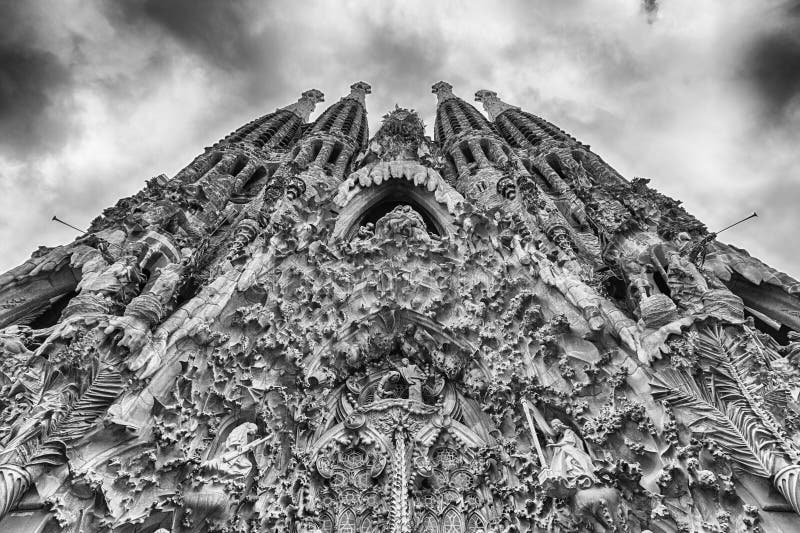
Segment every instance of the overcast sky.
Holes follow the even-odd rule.
[[[224,2],[182,1],[0,1],[0,156],[0,272],[24,261],[37,246],[70,242],[77,233],[50,220],[53,214],[81,228],[119,198],[137,192],[147,178],[162,173],[172,176],[211,143],[253,118],[295,101],[303,89],[321,89],[328,105],[347,93],[349,84],[362,79],[374,86],[367,102],[372,133],[382,115],[397,103],[418,110],[431,130],[436,103],[429,86],[440,79],[451,82],[456,94],[472,102],[476,89],[495,89],[504,100],[549,119],[585,143],[627,177],[646,176],[659,191],[684,201],[687,209],[715,230],[756,210],[760,218],[724,234],[724,239],[798,278],[800,269],[800,1],[756,0],[566,0],[502,2],[431,1]]]

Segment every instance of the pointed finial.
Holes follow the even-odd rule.
[[[438,103],[441,104],[446,101],[455,97],[452,91],[453,86],[445,81],[439,81],[432,86],[432,92],[436,94],[438,99]]]
[[[361,81],[355,83],[350,86],[351,91],[349,95],[343,98],[353,99],[359,101],[363,105],[365,105],[365,98],[367,94],[371,94],[371,87],[368,83]]]
[[[303,93],[296,103],[290,105],[281,109],[291,111],[301,118],[304,122],[308,122],[310,115],[314,110],[317,103],[324,102],[324,94],[320,91],[316,89],[309,89]]]
[[[493,121],[502,113],[508,109],[519,109],[519,107],[513,106],[502,101],[498,96],[496,92],[487,89],[483,89],[476,92],[475,96],[475,100],[482,103],[484,108],[489,116],[489,120]]]

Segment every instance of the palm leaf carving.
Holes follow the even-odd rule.
[[[118,371],[112,367],[108,366],[99,369],[84,392],[65,414],[53,422],[47,435],[43,437],[41,444],[31,458],[30,464],[41,463],[49,463],[54,464],[63,462],[63,453],[68,443],[83,437],[99,418],[104,415],[107,409],[116,399],[123,390],[123,386]]]
[[[775,440],[759,426],[759,420],[740,406],[732,404],[726,405],[713,396],[706,386],[700,384],[690,376],[672,369],[666,369],[659,372],[651,384],[656,398],[665,400],[675,407],[686,409],[691,412],[686,424],[692,429],[704,433],[714,440],[727,454],[747,472],[769,478],[774,460],[765,448]]]
[[[689,415],[687,425],[694,430],[702,432],[712,438],[743,470],[759,476],[768,477],[775,471],[775,462],[788,447],[779,425],[765,408],[760,399],[762,386],[751,377],[750,373],[753,362],[753,353],[746,348],[743,340],[728,334],[719,325],[701,329],[696,350],[703,371],[696,378],[672,369],[666,369],[659,372],[652,382],[655,397],[666,401],[676,407],[685,409]]]

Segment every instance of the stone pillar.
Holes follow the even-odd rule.
[[[469,148],[479,168],[489,168],[493,166],[486,156],[481,145],[479,140],[475,139],[470,139],[468,142]]]
[[[488,140],[489,146],[489,154],[494,163],[499,166],[503,166],[507,164],[508,160],[508,157],[502,149],[497,141],[490,139]]]
[[[311,162],[311,157],[313,153],[314,141],[310,139],[303,144],[298,154],[294,159],[294,161],[299,167],[304,168]]]
[[[364,113],[364,108],[359,106],[356,113],[353,123],[349,131],[344,133],[349,136],[356,140],[358,135]]]
[[[450,151],[450,155],[452,156],[456,166],[456,170],[459,177],[464,173],[469,171],[469,167],[467,162],[461,150],[460,146],[457,145],[453,145]]]
[[[344,177],[345,170],[348,163],[355,149],[349,146],[345,145],[340,152],[334,165],[332,173],[334,177],[341,179]]]
[[[323,145],[320,151],[312,164],[313,165],[322,168],[326,165],[331,154],[334,148],[335,141],[331,139],[327,139],[323,141]]]

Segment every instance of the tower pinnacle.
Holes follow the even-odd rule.
[[[482,103],[484,108],[488,114],[491,121],[494,121],[500,114],[509,109],[519,109],[519,108],[504,102],[499,98],[496,92],[487,89],[483,89],[475,92],[475,100]]]
[[[447,82],[443,81],[439,81],[432,86],[432,92],[437,95],[438,103],[441,104],[449,99],[456,98],[452,91],[453,86]]]
[[[304,122],[308,122],[310,115],[314,110],[317,103],[324,102],[324,94],[320,91],[316,89],[309,89],[301,94],[301,96],[297,102],[283,108],[281,109],[291,111],[301,118]]]
[[[371,87],[368,83],[361,81],[355,83],[350,86],[351,91],[349,95],[342,98],[355,100],[359,102],[364,106],[366,105],[365,98],[367,94],[371,94]]]

